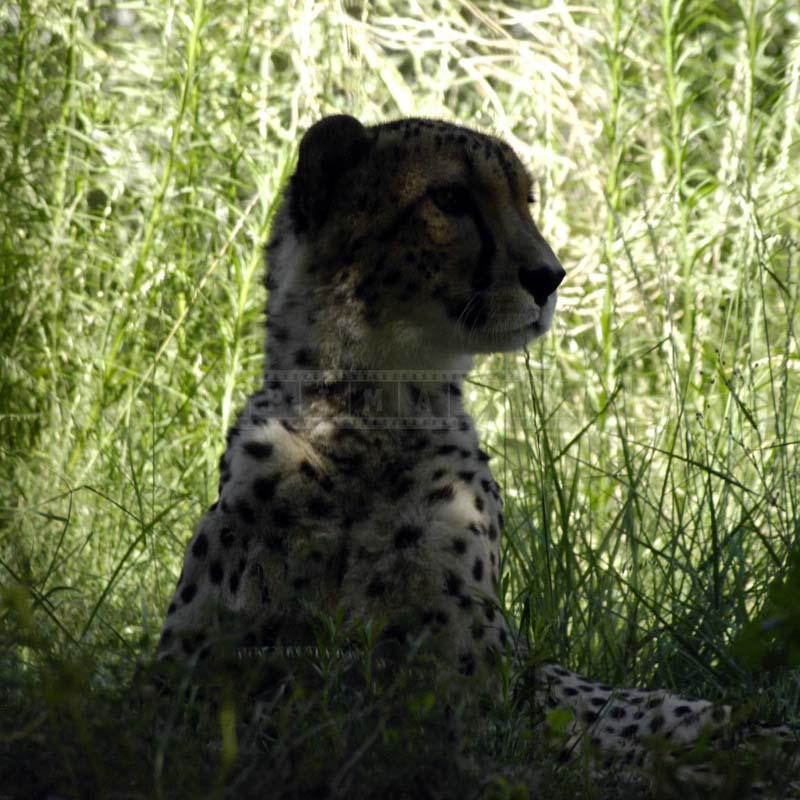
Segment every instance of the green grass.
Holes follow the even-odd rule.
[[[302,130],[324,113],[350,112],[369,122],[413,113],[445,117],[507,137],[537,176],[536,218],[568,271],[554,332],[524,355],[482,360],[469,399],[506,495],[505,600],[535,652],[609,681],[667,686],[746,705],[756,716],[797,720],[800,700],[792,673],[759,669],[759,664],[795,665],[792,579],[778,586],[800,537],[800,14],[795,2],[604,2],[598,7],[492,2],[321,2],[80,2],[23,0],[0,10],[0,795],[247,797],[246,786],[271,786],[274,797],[300,797],[326,783],[340,796],[603,796],[603,785],[550,769],[546,746],[530,737],[527,716],[515,704],[463,709],[438,679],[421,687],[411,671],[372,680],[340,663],[268,712],[267,728],[240,721],[247,705],[230,680],[216,711],[193,699],[142,701],[133,673],[152,653],[187,538],[204,508],[215,499],[217,461],[231,417],[258,381],[262,343],[261,245]],[[760,616],[768,615],[778,650],[764,656]],[[722,796],[744,796],[735,779]]]

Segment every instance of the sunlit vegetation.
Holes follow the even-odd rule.
[[[158,700],[139,691],[187,540],[203,509],[215,499],[217,463],[228,425],[258,381],[263,337],[262,253],[277,193],[290,171],[302,131],[325,113],[348,112],[367,122],[413,114],[441,117],[497,133],[511,142],[536,177],[534,216],[567,270],[554,331],[527,353],[481,360],[468,393],[506,499],[505,602],[536,657],[553,658],[608,682],[667,686],[733,703],[759,718],[797,720],[799,695],[787,666],[796,666],[798,571],[786,571],[800,533],[800,13],[795,2],[618,1],[576,5],[467,0],[94,2],[79,0],[10,0],[0,10],[0,796],[31,797],[620,797],[623,789],[552,765],[549,743],[533,736],[526,705],[507,698],[488,709],[467,706],[446,679],[421,681],[414,668],[387,675],[371,671],[367,630],[355,663],[331,656],[301,667],[291,662],[231,674],[210,706],[192,692]],[[719,797],[744,797],[752,772],[732,774]],[[289,675],[298,681],[279,698],[258,691]],[[332,621],[319,632],[322,654],[339,641]]]

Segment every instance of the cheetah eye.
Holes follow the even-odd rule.
[[[439,187],[435,187],[430,190],[430,196],[435,205],[444,213],[456,216],[464,215],[468,213],[472,207],[472,199],[467,189],[463,186],[455,184]]]

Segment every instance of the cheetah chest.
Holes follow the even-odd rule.
[[[229,448],[227,469],[216,514],[234,521],[240,545],[230,556],[228,568],[244,577],[227,601],[251,617],[282,615],[302,600],[329,612],[339,608],[360,617],[382,615],[391,620],[414,618],[417,623],[493,604],[498,574],[499,534],[502,522],[499,492],[481,452],[459,437],[411,442],[412,448],[387,445],[323,448],[289,431],[272,426],[268,432],[256,430]]]

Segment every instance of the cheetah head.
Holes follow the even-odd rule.
[[[476,353],[513,351],[546,332],[552,323],[557,288],[566,274],[530,216],[531,180],[511,148],[499,139],[444,122],[412,119],[366,127],[350,116],[327,117],[310,128],[302,140],[297,168],[288,186],[268,247],[270,296],[268,312],[272,325],[304,355],[279,366],[355,366],[367,368],[460,367]]]

